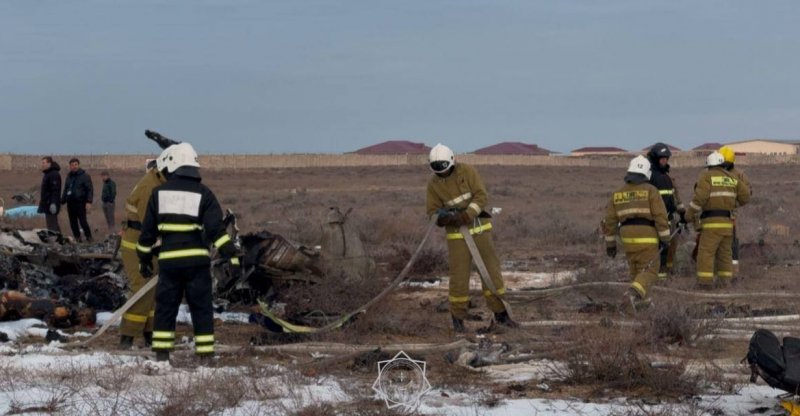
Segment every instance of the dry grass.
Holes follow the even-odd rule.
[[[645,337],[650,346],[657,349],[662,349],[668,345],[690,345],[703,336],[712,334],[719,325],[719,321],[707,320],[701,323],[697,322],[696,318],[704,315],[702,305],[687,304],[686,302],[672,299],[663,299],[656,303],[643,314],[642,318],[645,325]]]
[[[320,242],[320,225],[330,206],[355,207],[350,220],[358,227],[367,249],[382,264],[382,274],[365,285],[347,288],[332,282],[295,291],[303,313],[317,309],[340,312],[361,303],[386,285],[405,262],[425,229],[424,186],[429,172],[423,166],[394,168],[276,169],[241,172],[206,172],[204,180],[223,203],[241,215],[240,225],[244,233],[266,229],[312,246]],[[493,220],[495,244],[501,260],[525,262],[524,270],[558,270],[586,268],[579,281],[628,280],[624,261],[605,259],[602,240],[596,233],[609,193],[622,184],[621,169],[558,167],[516,167],[488,166],[479,168],[490,193],[489,205],[504,208]],[[683,375],[681,364],[669,369],[652,369],[644,355],[655,351],[685,357],[715,358],[740,356],[747,343],[717,343],[700,349],[690,342],[713,328],[690,325],[687,317],[707,317],[709,312],[688,304],[655,299],[655,308],[638,318],[645,326],[645,331],[593,330],[560,333],[561,339],[573,340],[578,353],[563,357],[570,365],[562,395],[587,395],[582,392],[608,388],[636,395],[676,397],[700,391],[698,381]],[[206,412],[251,400],[275,401],[280,392],[264,380],[275,380],[275,371],[262,365],[248,364],[240,381],[228,379],[222,371],[213,380],[206,375],[175,380],[167,386],[160,375],[145,374],[140,367],[115,364],[103,370],[70,369],[56,374],[20,374],[0,363],[0,391],[17,391],[53,382],[34,403],[20,395],[15,405],[17,413],[34,406],[69,414],[74,398],[93,398],[80,414],[112,414],[115,409],[142,408],[141,414],[167,414],[184,401],[196,412]],[[745,167],[756,189],[752,203],[739,210],[739,236],[743,243],[756,244],[761,238],[768,249],[744,251],[741,272],[745,279],[734,291],[791,290],[796,279],[797,237],[800,214],[791,208],[800,205],[800,192],[785,183],[795,172],[796,166]],[[323,335],[320,339],[365,343],[450,341],[449,318],[419,304],[414,291],[404,290],[387,299],[342,332]],[[487,384],[486,377],[428,356],[433,385],[463,391]],[[517,313],[537,319],[571,319],[579,296],[565,296],[514,306]],[[446,271],[444,237],[436,232],[411,276],[420,277]],[[286,397],[283,407],[246,410],[239,414],[325,414],[331,407],[298,395]],[[40,172],[10,172],[0,178],[0,197],[40,183]],[[387,414],[383,403],[360,397],[333,407],[340,414],[370,415]],[[700,169],[678,169],[673,172],[686,204],[691,196],[691,187]],[[692,244],[686,239],[674,264],[678,275],[694,276],[694,265],[688,257]],[[131,189],[141,172],[113,172],[121,197]],[[11,227],[42,226],[44,219],[0,222]],[[497,335],[497,341],[537,336],[529,332]],[[146,385],[145,397],[132,394],[130,379]],[[618,292],[587,291],[586,296],[617,299]],[[90,224],[104,228],[101,209],[90,213]],[[274,384],[297,385],[302,378],[294,373]],[[706,374],[706,381],[726,388],[721,375]],[[632,415],[670,414],[642,409],[623,412]],[[771,233],[776,225],[788,227],[788,236]],[[692,280],[668,283],[679,288],[691,288]],[[219,338],[233,345],[249,337]],[[596,311],[592,318],[609,316],[608,311]],[[61,215],[62,230],[68,230],[65,213]],[[272,361],[297,357],[267,357]],[[348,369],[333,368],[349,377]],[[224,391],[224,397],[205,389]],[[117,204],[120,219],[124,204]]]
[[[565,383],[576,385],[597,385],[596,393],[609,389],[631,393],[636,392],[640,397],[645,395],[676,398],[699,393],[702,389],[697,378],[686,375],[683,366],[678,364],[664,368],[653,368],[644,354],[644,341],[642,336],[628,328],[587,328],[577,329],[571,335],[578,343],[563,358],[566,365],[565,369],[553,368],[554,372],[562,377]]]

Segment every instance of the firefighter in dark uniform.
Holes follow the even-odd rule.
[[[624,297],[625,306],[630,303],[634,310],[650,304],[649,289],[658,278],[657,274],[660,264],[660,251],[669,243],[670,233],[666,209],[657,189],[650,184],[651,168],[648,159],[642,156],[638,156],[631,161],[625,177],[625,185],[613,193],[608,204],[603,226],[608,257],[614,258],[617,254],[616,241],[618,231],[629,265],[629,271],[633,280]]]
[[[223,258],[230,259],[232,264],[239,265],[233,241],[226,232],[219,203],[214,195],[201,181],[196,153],[190,144],[186,142],[168,147],[159,157],[165,169],[166,183],[154,189],[148,203],[137,248],[140,260],[140,273],[146,278],[153,275],[152,262],[155,242],[161,236],[161,243],[158,253],[159,279],[155,296],[156,304],[152,347],[159,361],[168,360],[170,351],[174,349],[176,318],[181,300],[185,296],[190,310],[194,331],[195,353],[203,358],[214,354],[214,335],[209,243],[213,244]]]
[[[430,167],[434,174],[430,178],[427,185],[426,212],[429,217],[437,215],[437,225],[446,229],[449,270],[449,305],[455,332],[465,332],[464,320],[467,316],[469,297],[469,283],[472,260],[472,255],[458,227],[467,226],[498,294],[502,296],[505,292],[500,263],[495,251],[491,234],[492,224],[484,210],[488,200],[486,189],[477,171],[471,166],[464,164],[456,164],[452,150],[442,144],[438,144],[430,150],[429,159]],[[484,297],[490,310],[494,313],[494,322],[514,329],[519,325],[510,317],[502,301],[487,288],[482,281]]]
[[[142,227],[142,217],[146,211],[149,199],[153,189],[164,183],[166,179],[160,172],[163,167],[158,165],[157,161],[152,161],[145,174],[137,183],[126,200],[125,208],[126,220],[120,244],[120,250],[124,269],[128,278],[131,293],[137,293],[146,283],[146,279],[139,273],[139,260],[136,249]],[[154,314],[154,290],[150,290],[123,314],[120,327],[120,348],[127,349],[132,347],[135,337],[143,336],[147,347],[151,346]],[[153,262],[154,273],[158,272],[157,263]]]
[[[723,285],[729,283],[733,276],[732,249],[734,224],[732,217],[733,210],[749,202],[750,194],[748,183],[724,168],[724,156],[718,152],[712,152],[707,159],[707,169],[700,174],[695,185],[695,193],[686,214],[686,219],[701,230],[698,247],[697,264],[697,285],[702,289],[712,288],[716,276]]]
[[[651,176],[649,181],[653,186],[657,188],[666,208],[671,232],[676,228],[685,224],[685,208],[680,198],[677,187],[674,184],[674,180],[669,173],[670,169],[669,160],[671,156],[671,152],[668,146],[662,143],[655,143],[646,155],[651,164]],[[672,273],[674,257],[677,250],[678,243],[678,239],[671,239],[670,243],[667,249],[660,252],[660,259],[661,263],[658,274],[659,279],[665,279]]]

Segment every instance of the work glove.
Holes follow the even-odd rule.
[[[465,211],[453,212],[455,211],[447,211],[447,213],[439,216],[437,219],[437,225],[442,226],[448,226],[459,227],[463,225],[470,225],[473,221]]]
[[[471,225],[473,221],[469,216],[466,211],[460,211],[457,216],[458,218],[458,226],[467,225]]]
[[[454,211],[447,210],[442,208],[442,209],[437,210],[436,215],[437,213],[436,226],[443,227],[449,225],[453,225],[455,215]]]
[[[141,259],[140,260],[139,267],[139,271],[142,277],[146,279],[150,279],[153,275],[153,271],[152,260],[146,262]]]
[[[616,257],[617,254],[617,250],[616,246],[610,246],[606,248],[606,253],[608,257],[612,258],[612,259]]]
[[[49,206],[49,210],[50,214],[55,215],[57,212],[57,206],[55,203],[51,203]]]

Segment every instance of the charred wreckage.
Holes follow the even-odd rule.
[[[54,328],[90,327],[96,324],[96,312],[116,310],[123,305],[130,294],[119,254],[120,237],[115,235],[96,243],[76,243],[58,233],[44,229],[24,230],[3,229],[0,233],[0,322],[34,317]],[[292,242],[278,234],[262,231],[239,236],[235,215],[229,210],[224,221],[241,245],[244,268],[232,268],[221,260],[211,261],[216,305],[221,309],[242,305],[249,306],[257,305],[261,313],[251,315],[251,322],[259,323],[271,332],[313,332],[311,325],[329,324],[338,317],[336,312],[328,313],[322,322],[302,307],[286,307],[286,293],[297,287],[317,284],[331,277],[354,285],[372,276],[376,264],[366,253],[357,232],[346,223],[349,215],[332,206],[322,226],[322,241],[320,246],[312,247]],[[0,341],[7,338],[0,334]]]

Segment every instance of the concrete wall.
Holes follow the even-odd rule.
[[[278,168],[324,167],[383,166],[423,166],[427,164],[427,155],[367,155],[345,154],[292,154],[290,155],[200,155],[200,162],[204,169],[255,169]],[[606,156],[585,156],[581,157],[565,156],[482,155],[463,154],[456,156],[458,161],[476,165],[537,166],[580,166],[625,168],[634,154]],[[76,157],[81,160],[82,167],[90,169],[128,170],[143,170],[147,159],[156,155],[53,155],[54,159],[66,170],[69,158]],[[39,170],[41,155],[28,155],[0,154],[0,170]],[[737,164],[750,165],[800,163],[800,155],[779,155],[747,154],[737,156]],[[675,154],[669,162],[674,167],[699,167],[705,165],[705,156],[689,152]]]
[[[727,145],[732,148],[736,153],[755,154],[780,155],[794,155],[798,153],[798,145],[764,140],[753,140],[751,141],[731,144]]]

